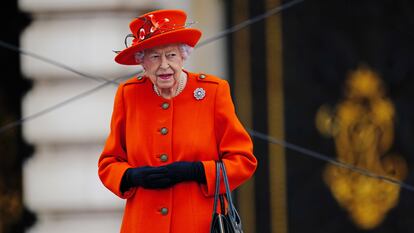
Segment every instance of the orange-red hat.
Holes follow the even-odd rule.
[[[135,54],[136,52],[162,45],[178,43],[183,43],[193,47],[196,45],[201,36],[201,31],[196,29],[186,28],[186,19],[187,17],[185,12],[180,10],[159,10],[157,11],[149,12],[137,18],[130,23],[130,29],[132,33],[126,37],[133,37],[132,45],[123,50],[115,57],[115,61],[120,64],[129,65],[139,65],[135,58]]]

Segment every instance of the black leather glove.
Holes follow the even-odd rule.
[[[195,181],[199,183],[206,183],[206,179],[203,164],[200,162],[175,162],[168,165],[160,167],[162,168],[166,168],[167,170],[166,178],[168,178],[169,183],[169,187],[180,182],[187,181]]]
[[[145,166],[143,167],[131,168],[127,169],[123,176],[121,183],[121,192],[124,192],[130,188],[139,186],[141,187],[150,189],[163,188],[168,187],[170,180],[166,177],[168,170],[162,167],[157,167]]]

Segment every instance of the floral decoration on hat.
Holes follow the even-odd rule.
[[[187,17],[185,12],[180,10],[159,10],[157,11],[150,12],[134,19],[130,24],[130,29],[132,33],[125,38],[125,44],[127,48],[121,51],[116,51],[117,55],[114,60],[118,63],[126,65],[139,65],[135,58],[135,53],[148,49],[159,46],[170,44],[183,43],[193,47],[197,44],[201,36],[201,31],[192,28],[188,28],[186,22]],[[127,38],[133,38],[131,46],[127,45]]]

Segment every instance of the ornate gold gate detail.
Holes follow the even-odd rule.
[[[316,117],[316,125],[320,133],[326,136],[333,137],[338,160],[370,171],[377,174],[401,180],[405,178],[407,171],[406,162],[401,156],[388,152],[393,143],[394,135],[394,116],[395,112],[393,104],[385,95],[384,87],[378,75],[364,66],[351,73],[346,80],[345,98],[333,108],[324,105],[319,108]],[[373,229],[382,222],[388,211],[398,203],[400,187],[380,180],[368,177],[352,171],[328,164],[324,172],[324,180],[329,187],[333,195],[340,205],[347,210],[354,223],[362,229]]]

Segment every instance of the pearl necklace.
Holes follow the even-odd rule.
[[[185,86],[185,82],[187,78],[188,77],[184,76],[179,79],[177,88],[173,97],[174,97],[181,93],[183,90]],[[159,96],[161,96],[161,94],[159,90],[158,89],[154,83],[153,85],[153,89],[155,93]]]

